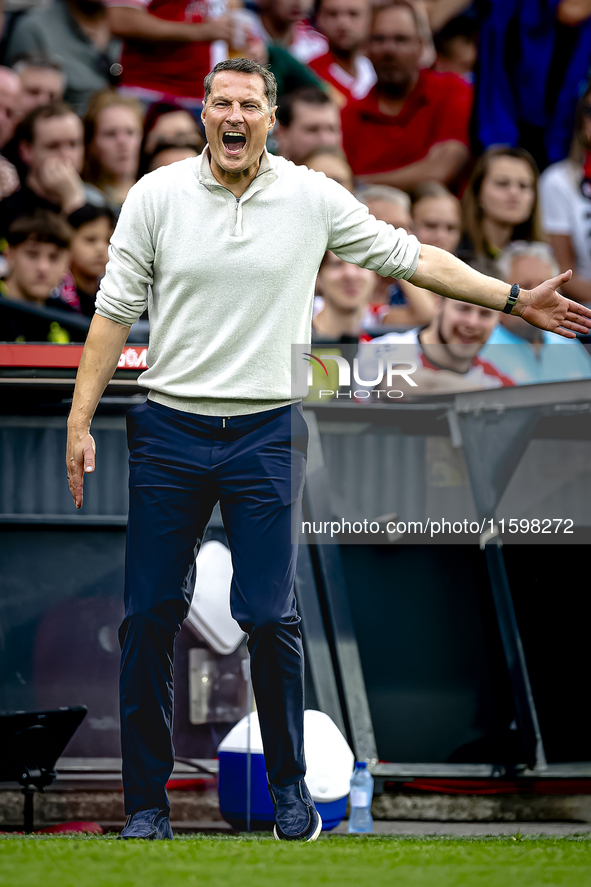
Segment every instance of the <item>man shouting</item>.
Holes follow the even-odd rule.
[[[555,288],[568,278],[568,272],[529,292],[480,275],[443,250],[420,245],[416,238],[375,219],[349,192],[325,176],[266,153],[265,140],[275,121],[276,83],[268,70],[247,59],[220,62],[206,78],[203,117],[208,144],[201,156],[172,164],[145,177],[130,190],[112,240],[109,262],[80,366],[68,428],[67,469],[75,506],[82,507],[83,472],[94,471],[95,459],[90,424],[101,394],[114,371],[131,325],[149,308],[150,336],[147,369],[138,382],[148,390],[147,401],[129,411],[130,488],[124,620],[120,629],[122,757],[127,823],[120,837],[171,838],[166,784],[174,763],[171,735],[174,638],[188,612],[194,583],[195,558],[214,505],[219,500],[233,563],[231,611],[247,635],[270,790],[276,813],[275,837],[286,840],[316,840],[322,825],[304,781],[302,643],[293,590],[296,556],[290,526],[300,507],[308,429],[291,390],[291,344],[309,342],[316,272],[326,251],[385,276],[402,278],[447,296],[520,315],[533,324],[570,338],[591,328],[591,311],[558,295]]]

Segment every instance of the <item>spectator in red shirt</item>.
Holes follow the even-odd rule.
[[[327,52],[309,62],[309,67],[333,88],[333,94],[341,107],[351,101],[364,98],[377,80],[372,64],[360,51],[368,36],[370,12],[370,0],[316,0],[316,25],[328,40],[329,48]]]
[[[327,146],[342,147],[341,121],[338,108],[326,93],[314,86],[289,93],[281,103],[276,112],[277,124],[273,134],[277,142],[279,154],[299,165],[310,151],[319,146]]]
[[[383,370],[391,363],[414,362],[418,368],[412,377],[418,387],[412,389],[411,396],[513,386],[515,382],[490,361],[478,356],[498,324],[500,312],[474,304],[468,304],[438,296],[436,314],[427,326],[406,331],[389,333],[363,345],[358,354],[360,378],[373,379],[378,378],[380,362]],[[398,382],[388,384],[386,374],[380,383],[375,384],[373,390],[386,392],[399,387]],[[386,397],[376,395],[379,402],[388,402]]]
[[[120,84],[139,98],[152,102],[171,97],[183,98],[190,105],[199,105],[203,96],[203,79],[211,69],[210,42],[217,40],[231,41],[232,25],[230,16],[210,17],[208,10],[213,4],[208,0],[193,3],[186,0],[105,0],[111,32],[125,41],[121,59],[122,70]]]
[[[350,104],[342,111],[344,147],[353,171],[362,181],[389,185],[410,191],[423,181],[432,180],[448,184],[458,179],[469,157],[469,139],[468,130],[472,96],[471,87],[454,74],[446,74],[418,68],[422,45],[414,6],[404,0],[394,0],[386,6],[377,7],[372,14],[368,55],[376,71],[377,83],[366,98]]]

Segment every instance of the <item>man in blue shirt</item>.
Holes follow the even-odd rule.
[[[516,315],[501,315],[501,323],[496,326],[481,354],[483,358],[491,361],[518,384],[529,384],[591,378],[591,357],[584,346],[577,339],[570,339],[533,327]],[[531,243],[520,241],[510,245],[499,261],[500,269],[503,279],[518,283],[521,288],[533,289],[546,279],[559,273],[556,261],[549,246],[544,243]]]

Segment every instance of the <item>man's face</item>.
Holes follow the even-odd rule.
[[[454,254],[459,243],[461,232],[461,210],[459,201],[454,197],[441,196],[425,198],[417,202],[413,210],[414,233],[422,243],[438,247]]]
[[[376,282],[375,272],[344,261],[329,251],[318,275],[318,279],[324,299],[342,311],[353,312],[366,305],[369,301]]]
[[[297,164],[314,148],[321,146],[342,147],[342,135],[340,115],[336,105],[331,103],[318,106],[299,101],[295,101],[292,123],[287,127],[278,127],[277,138],[281,154],[288,159]]]
[[[412,227],[412,220],[409,213],[401,206],[393,201],[378,199],[368,200],[368,206],[369,212],[377,218],[396,228],[403,228],[409,232]]]
[[[369,30],[369,0],[322,0],[322,4],[317,16],[316,22],[319,29],[327,38],[331,47],[337,51],[348,52],[356,50],[366,38]]]
[[[12,138],[20,112],[21,87],[18,79],[14,73],[7,69],[0,69],[0,149]]]
[[[32,143],[22,142],[20,148],[22,159],[29,166],[31,173],[38,175],[49,158],[57,157],[63,161],[71,163],[78,173],[81,172],[84,158],[83,131],[82,121],[73,113],[67,115],[39,120],[35,123]]]
[[[65,79],[61,72],[51,68],[45,68],[28,65],[21,70],[18,75],[21,83],[22,91],[20,106],[21,117],[25,115],[35,108],[63,98]]]
[[[499,319],[499,312],[484,307],[442,298],[439,310],[438,327],[439,336],[442,342],[446,344],[450,355],[461,359],[474,358],[488,340]]]
[[[63,249],[52,243],[39,243],[33,240],[28,240],[23,243],[8,249],[7,257],[10,268],[9,283],[14,281],[27,301],[40,303],[44,303],[49,297],[53,289],[59,284],[67,269],[69,254],[67,250]]]
[[[368,57],[374,66],[379,86],[385,88],[391,87],[400,89],[405,87],[417,77],[419,72],[419,61],[422,49],[422,43],[412,13],[403,7],[393,7],[378,13],[375,17],[369,40]]]
[[[211,92],[202,113],[202,119],[213,163],[227,173],[240,173],[257,165],[265,146],[267,135],[275,122],[275,111],[269,109],[264,90],[264,82],[261,76],[231,71],[222,71],[215,75]]]
[[[108,245],[113,232],[109,221],[105,216],[83,225],[75,232],[71,246],[71,269],[82,271],[85,275],[98,278],[103,276],[108,259]]]

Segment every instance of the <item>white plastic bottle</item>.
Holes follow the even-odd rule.
[[[371,833],[373,829],[373,821],[371,813],[371,805],[373,793],[374,781],[368,769],[366,762],[356,762],[355,769],[351,778],[350,803],[350,812],[348,826],[348,833]]]

